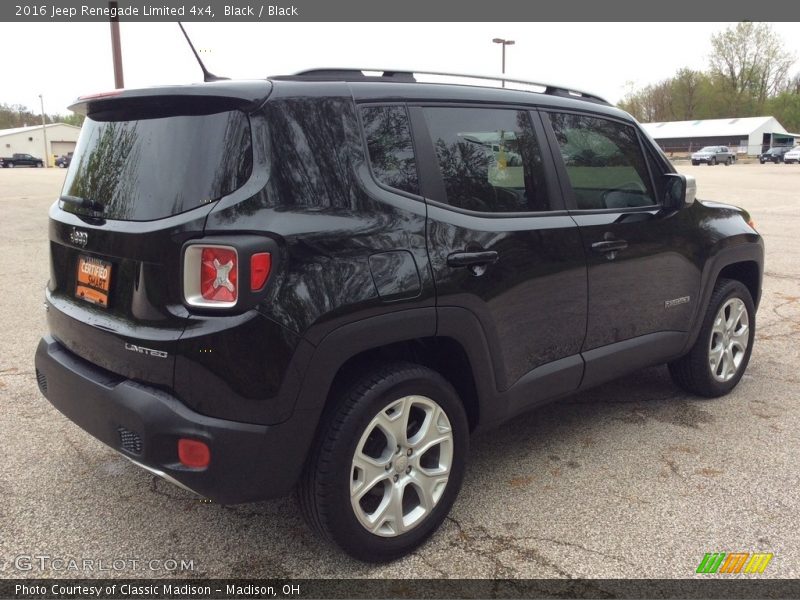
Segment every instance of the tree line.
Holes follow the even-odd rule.
[[[707,70],[679,69],[675,75],[661,82],[630,91],[618,105],[642,122],[650,122],[759,116],[773,115],[790,132],[800,131],[800,73],[789,74],[797,56],[785,49],[784,40],[766,23],[741,22],[712,36]]]
[[[0,130],[19,127],[41,125],[42,121],[42,117],[40,113],[36,114],[26,107],[18,104],[12,105],[4,103],[0,103]],[[46,123],[65,123],[77,126],[82,126],[85,116],[74,113],[65,115],[55,114],[45,115]]]

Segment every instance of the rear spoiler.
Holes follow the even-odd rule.
[[[163,86],[135,89],[122,89],[79,97],[69,108],[74,112],[88,116],[97,117],[120,112],[134,114],[141,111],[143,117],[153,118],[170,114],[208,114],[230,110],[241,110],[249,112],[261,106],[272,90],[272,83],[267,80],[248,80],[246,81],[222,81],[176,86]]]

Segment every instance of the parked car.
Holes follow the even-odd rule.
[[[736,386],[750,361],[763,271],[763,244],[746,211],[726,204],[696,201],[694,179],[680,174],[631,116],[592,94],[543,84],[544,92],[418,82],[412,74],[317,70],[259,81],[214,83],[132,90],[82,99],[70,109],[86,115],[75,159],[49,221],[51,277],[45,290],[49,333],[38,344],[34,368],[41,393],[69,419],[141,467],[220,503],[249,502],[288,494],[296,487],[302,512],[315,530],[361,561],[389,561],[412,551],[432,534],[448,514],[464,478],[470,436],[543,404],[648,366],[666,363],[676,384],[693,395],[720,397]],[[148,152],[164,143],[170,154]]]
[[[787,164],[796,163],[800,163],[800,146],[796,146],[783,155],[783,161]]]
[[[70,165],[73,154],[73,152],[68,152],[67,154],[59,157],[55,160],[55,165],[60,168],[65,168]]]
[[[21,153],[15,153],[10,157],[0,157],[0,166],[4,168],[12,168],[21,166],[36,167],[40,168],[44,166],[42,159],[33,156],[29,154]]]
[[[691,155],[691,160],[693,165],[698,165],[701,163],[705,163],[709,165],[723,164],[727,166],[735,162],[736,158],[735,154],[731,152],[727,146],[707,146]]]
[[[790,151],[791,147],[773,147],[759,155],[759,163],[764,164],[767,162],[779,163],[784,161],[784,155]]]

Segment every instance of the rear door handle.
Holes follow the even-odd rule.
[[[451,267],[467,267],[471,274],[476,277],[482,276],[486,271],[489,265],[495,263],[499,257],[498,252],[494,251],[479,251],[475,252],[458,252],[448,255],[447,260],[447,265]]]
[[[447,266],[454,267],[484,266],[496,262],[499,257],[498,252],[494,251],[479,251],[477,252],[459,252],[448,255],[447,260]]]
[[[627,241],[615,239],[613,240],[607,240],[596,242],[591,245],[592,250],[599,253],[604,253],[615,252],[626,249],[628,245]]]

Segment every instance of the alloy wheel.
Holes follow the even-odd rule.
[[[379,412],[366,427],[358,443],[352,460],[350,489],[352,509],[361,525],[373,534],[384,537],[395,537],[414,529],[430,515],[444,493],[453,463],[453,436],[451,424],[444,410],[433,400],[425,396],[409,395],[394,401]]]
[[[749,319],[747,309],[743,301],[737,297],[733,297],[724,302],[717,313],[712,327],[708,352],[709,365],[712,375],[717,381],[726,382],[735,376],[744,358],[749,342]]]

